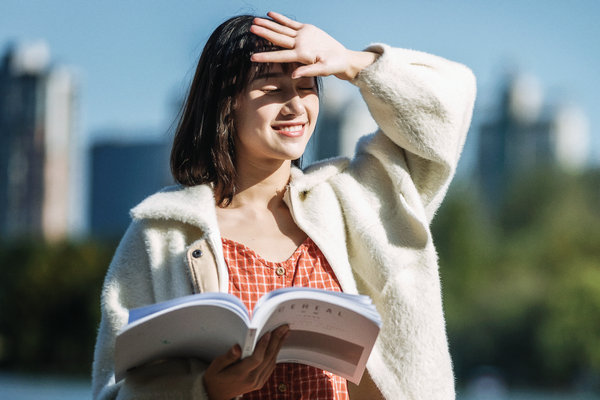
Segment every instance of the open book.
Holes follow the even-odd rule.
[[[256,304],[252,318],[241,300],[231,294],[219,293],[206,293],[187,296],[131,310],[128,323],[117,335],[115,347],[115,373],[117,382],[124,378],[128,370],[154,361],[176,357],[189,357],[201,359],[208,363],[216,357],[225,353],[236,343],[242,348],[242,358],[251,355],[256,344],[263,334],[285,324],[289,325],[290,331],[281,348],[277,362],[290,362],[306,364],[329,371],[358,384],[381,326],[381,319],[369,297],[301,287],[292,287],[273,291],[263,296]]]

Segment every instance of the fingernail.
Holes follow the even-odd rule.
[[[278,329],[278,336],[281,338],[285,338],[289,332],[290,330],[288,325],[285,325],[279,328]]]

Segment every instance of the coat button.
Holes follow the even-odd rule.
[[[276,272],[276,273],[278,276],[282,276],[285,275],[286,271],[284,267],[280,266],[281,267],[277,267]]]
[[[278,386],[278,388],[279,392],[283,393],[287,391],[287,385],[284,383],[280,383]]]
[[[192,256],[195,258],[199,258],[201,257],[203,253],[202,254],[202,250],[198,249],[197,249],[192,252]]]

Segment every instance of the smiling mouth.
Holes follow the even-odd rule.
[[[306,124],[295,124],[297,125],[275,126],[272,128],[278,133],[284,136],[293,137],[299,137],[303,135],[304,133]]]

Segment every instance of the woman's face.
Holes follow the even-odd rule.
[[[284,70],[280,64],[275,64],[270,69],[254,78],[240,95],[236,102],[235,110],[236,144],[236,155],[238,163],[246,159],[256,162],[293,160],[301,157],[316,125],[319,109],[319,102],[316,79],[312,77],[291,79],[291,71]]]

